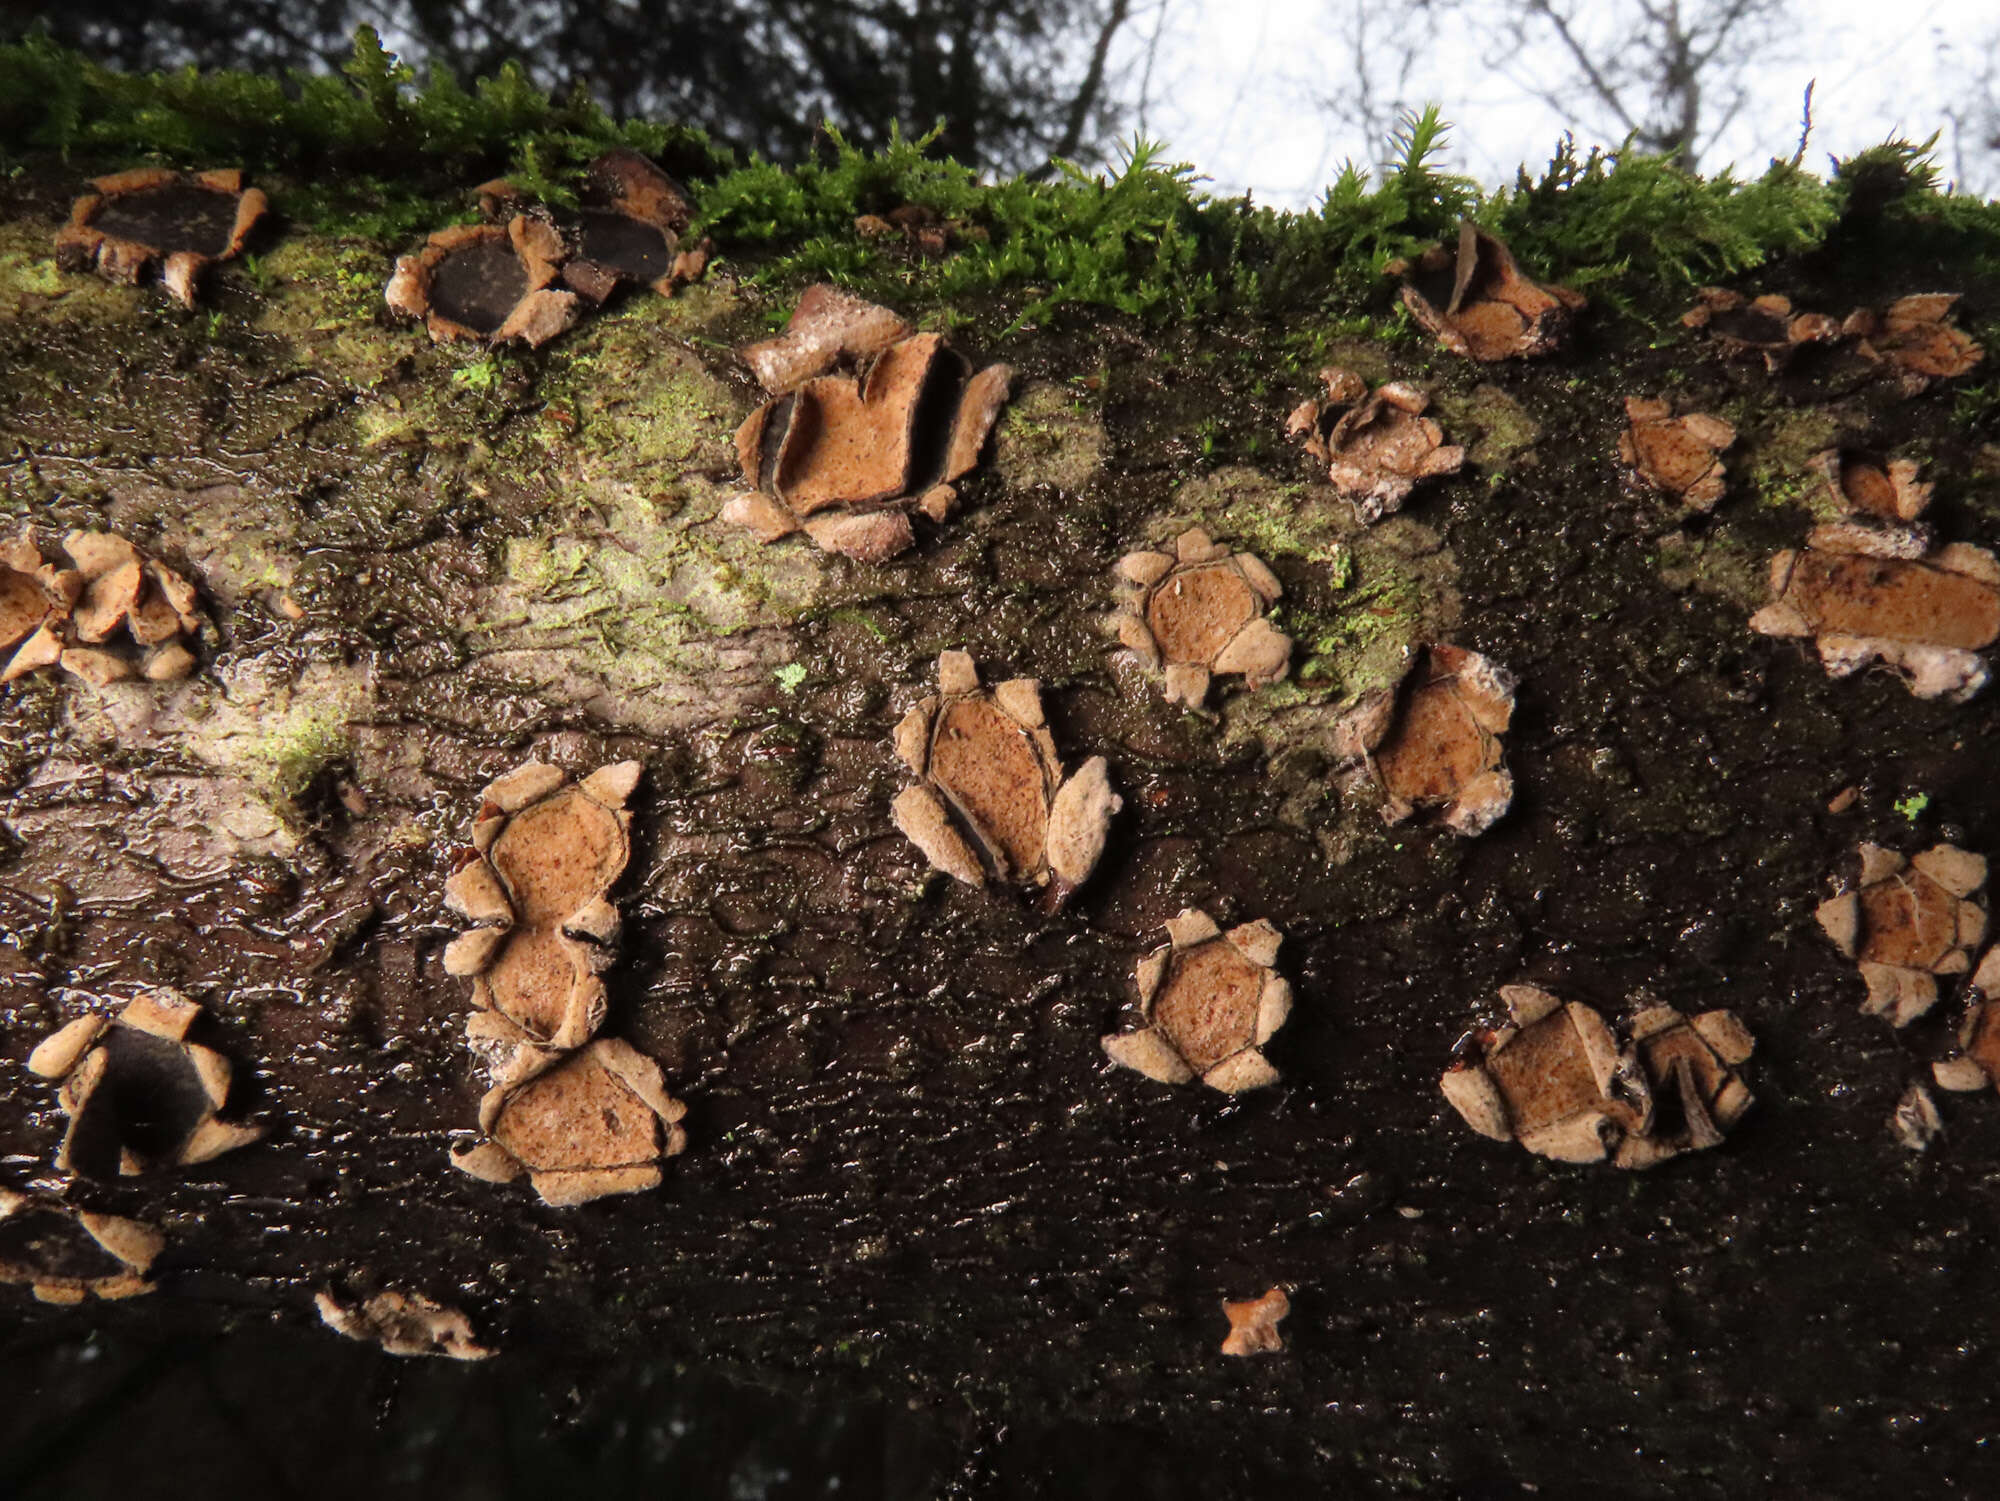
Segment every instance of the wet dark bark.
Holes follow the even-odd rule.
[[[1900,1035],[1856,1014],[1862,986],[1811,925],[1824,874],[1861,838],[2000,851],[1996,699],[1925,705],[1884,675],[1833,683],[1804,651],[1747,632],[1763,560],[1808,524],[1779,482],[1838,429],[1928,458],[1945,535],[1989,544],[2000,530],[1992,434],[1955,422],[1950,388],[1913,400],[1824,369],[1771,376],[1599,313],[1565,357],[1476,371],[1409,342],[1348,353],[1428,383],[1476,464],[1364,538],[1277,437],[1312,374],[1278,366],[1270,329],[1232,324],[1155,334],[1110,321],[1000,337],[1006,311],[982,308],[959,342],[1059,391],[1052,406],[1018,402],[964,515],[880,571],[731,541],[712,518],[749,384],[724,349],[765,324],[756,296],[723,280],[676,310],[633,304],[555,351],[454,380],[455,360],[328,289],[340,253],[320,245],[254,285],[231,272],[207,323],[144,293],[14,290],[0,337],[7,510],[41,529],[113,525],[199,579],[219,626],[189,699],[40,680],[0,691],[0,1174],[162,1225],[171,1241],[153,1296],[59,1312],[3,1290],[9,1374],[57,1387],[65,1340],[99,1330],[136,1390],[163,1350],[194,1350],[238,1415],[201,1432],[270,1425],[289,1370],[325,1370],[343,1415],[391,1377],[317,1328],[310,1300],[326,1284],[407,1286],[464,1307],[504,1356],[479,1372],[410,1374],[381,1401],[471,1409],[496,1432],[566,1432],[602,1462],[611,1405],[726,1375],[878,1404],[944,1431],[912,1452],[1001,1490],[1011,1463],[966,1435],[1061,1425],[1056,1465],[1173,1462],[1173,1486],[1284,1467],[1327,1488],[1643,1495],[1974,1493],[1987,1472],[1995,1327],[1983,1293],[2000,1105],[1951,1097],[1945,1141],[1913,1157],[1885,1129],[1895,1098],[1946,1045],[1949,1007]],[[661,1060],[693,1137],[660,1191],[563,1211],[453,1172],[446,1146],[473,1126],[481,1079],[461,1039],[467,987],[443,975],[441,885],[487,778],[535,754],[575,767],[644,759],[610,1029]],[[1099,619],[1115,557],[1193,517],[1268,554],[1300,630],[1394,611],[1331,583],[1331,539],[1346,536],[1370,584],[1418,580],[1421,620],[1521,675],[1513,813],[1479,841],[1381,824],[1333,775],[1324,746],[1349,648],[1301,646],[1306,693],[1280,713],[1184,717],[1111,665]],[[1549,1164],[1472,1136],[1439,1100],[1435,1076],[1498,985],[1528,976],[1617,1014],[1632,996],[1739,1011],[1757,1037],[1755,1114],[1730,1143],[1643,1176]],[[1099,877],[1060,915],[927,876],[886,815],[900,780],[885,737],[945,646],[1042,681],[1065,755],[1107,754],[1127,802]],[[175,1176],[63,1184],[50,1171],[62,1117],[20,1062],[61,1020],[163,981],[210,1006],[271,1140]],[[1279,924],[1298,1009],[1270,1050],[1285,1083],[1235,1100],[1110,1071],[1099,1049],[1164,918],[1187,904]],[[1615,477],[1618,396],[1673,388],[1739,422],[1746,450],[1718,518],[1686,527]],[[1800,267],[1778,281],[1830,310],[1932,285],[1944,267]],[[1220,1299],[1294,1287],[1282,1357],[1222,1360]],[[38,1486],[73,1480],[83,1419],[16,1440]],[[54,167],[9,186],[8,213],[44,234],[62,204]],[[1990,317],[2000,286],[1971,283],[1967,323]],[[255,1462],[311,1470],[304,1439]],[[277,1327],[239,1345],[161,1343]]]

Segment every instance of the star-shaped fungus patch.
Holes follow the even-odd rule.
[[[1282,680],[1288,668],[1293,641],[1265,618],[1283,591],[1278,579],[1260,559],[1212,541],[1206,532],[1197,527],[1180,534],[1170,550],[1141,550],[1119,559],[1118,637],[1150,671],[1160,674],[1167,700],[1200,709],[1216,676],[1241,675],[1246,687],[1257,688]]]
[[[1586,298],[1569,288],[1535,283],[1521,271],[1512,253],[1502,241],[1468,221],[1462,222],[1455,251],[1438,246],[1417,261],[1400,295],[1411,314],[1446,350],[1482,362],[1545,354],[1559,346],[1575,314],[1585,306]]]
[[[1858,868],[1837,875],[1837,891],[1815,911],[1819,924],[1842,955],[1856,962],[1868,991],[1861,1010],[1901,1027],[1932,1009],[1938,999],[1937,976],[1969,972],[1972,955],[1985,937],[1988,915],[1982,892],[1988,875],[1984,857],[1943,843],[1912,857],[1868,842],[1858,850]]]
[[[1291,988],[1273,967],[1283,936],[1266,920],[1244,924],[1223,932],[1205,912],[1188,908],[1166,924],[1169,943],[1140,960],[1136,976],[1142,1027],[1104,1036],[1100,1042],[1112,1061],[1162,1083],[1179,1084],[1197,1080],[1230,1094],[1275,1083],[1279,1077],[1260,1049],[1290,1015]]]

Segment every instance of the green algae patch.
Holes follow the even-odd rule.
[[[25,219],[0,223],[0,324],[34,322],[67,325],[127,321],[144,311],[153,297],[143,288],[113,285],[94,275],[66,273],[58,268],[51,253],[56,226],[48,222]]]
[[[1016,489],[1045,484],[1075,495],[1085,490],[1101,473],[1108,444],[1102,416],[1094,397],[1074,383],[1035,382],[1013,398],[1003,411],[994,433],[994,467],[1009,486]]]
[[[1170,536],[1189,525],[1202,525],[1218,541],[1253,553],[1277,571],[1286,591],[1269,618],[1295,642],[1288,678],[1265,690],[1224,694],[1220,702],[1225,744],[1256,744],[1272,755],[1307,746],[1330,752],[1333,729],[1342,711],[1363,693],[1398,680],[1414,647],[1447,633],[1459,620],[1456,561],[1435,530],[1403,515],[1366,528],[1328,486],[1282,482],[1251,468],[1228,468],[1188,481],[1175,493],[1171,511],[1148,524],[1147,539]]]
[[[1434,414],[1443,426],[1447,441],[1465,446],[1468,460],[1487,472],[1503,471],[1530,455],[1542,432],[1541,426],[1519,402],[1495,384],[1483,383],[1464,395],[1446,389],[1430,390]]]
[[[1677,531],[1664,534],[1657,540],[1657,569],[1662,584],[1678,593],[1690,591],[1728,601],[1751,613],[1769,601],[1769,551],[1755,546],[1734,529],[1723,525],[1702,536]]]
[[[1812,468],[1812,457],[1835,445],[1843,424],[1835,413],[1823,408],[1812,407],[1780,412],[1768,421],[1754,422],[1731,456],[1731,467],[1741,473],[1740,488],[1761,507],[1803,507],[1818,521],[1838,520],[1842,513],[1835,499]]]

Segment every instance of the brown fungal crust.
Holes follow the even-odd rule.
[[[1731,289],[1711,286],[1698,289],[1696,305],[1683,315],[1681,322],[1687,327],[1704,330],[1726,354],[1761,357],[1773,372],[1789,361],[1803,346],[1835,342],[1842,332],[1838,322],[1826,314],[1797,311],[1788,297],[1772,294],[1750,299]]]
[[[1362,765],[1383,796],[1383,819],[1394,824],[1419,813],[1437,817],[1447,828],[1469,837],[1484,833],[1511,805],[1513,783],[1504,763],[1503,736],[1511,721],[1515,686],[1513,677],[1484,655],[1441,642],[1419,650],[1399,684],[1364,696],[1341,724],[1336,745],[1347,760]]]
[[[1856,350],[1863,358],[1889,366],[1908,395],[1921,392],[1934,381],[1966,374],[1983,359],[1983,348],[1949,320],[1960,294],[1933,293],[1905,296],[1880,309],[1864,308],[1851,313],[1841,326],[1842,333],[1857,340]]]
[[[1733,1012],[1710,1011],[1688,1019],[1672,1007],[1650,1006],[1634,1014],[1629,1037],[1621,1042],[1594,1008],[1564,1001],[1533,985],[1510,985],[1500,990],[1509,1020],[1474,1032],[1465,1052],[1441,1078],[1441,1092],[1469,1126],[1494,1140],[1513,1140],[1535,1154],[1573,1163],[1610,1160],[1619,1168],[1641,1170],[1688,1151],[1717,1145],[1753,1102],[1736,1070],[1755,1045]]]
[[[195,588],[182,575],[141,553],[124,539],[111,533],[71,532],[64,540],[68,567],[47,562],[26,530],[0,549],[0,684],[45,667],[56,666],[98,687],[133,678],[171,682],[186,677],[196,663],[190,645],[204,622]]]
[[[686,1149],[685,1105],[668,1094],[659,1065],[620,1039],[602,1038],[570,1053],[523,1047],[498,1072],[480,1107],[481,1141],[453,1148],[452,1160],[461,1170],[488,1181],[507,1182],[526,1175],[538,1195],[550,1205],[569,1206],[604,1196],[649,1190],[661,1182],[661,1161]]]
[[[1282,1352],[1284,1345],[1277,1326],[1290,1312],[1289,1296],[1283,1288],[1274,1287],[1255,1299],[1223,1302],[1222,1306],[1230,1328],[1220,1347],[1223,1354],[1236,1357]]]
[[[525,1043],[562,1050],[578,1048],[596,1033],[607,1004],[600,973],[613,959],[622,918],[607,898],[629,860],[629,815],[624,805],[642,773],[638,761],[607,765],[572,786],[559,768],[530,761],[487,786],[471,831],[472,847],[444,889],[448,908],[475,925],[452,941],[443,955],[447,974],[472,978],[475,1012],[468,1029],[476,1042]]]
[[[92,180],[92,191],[74,201],[68,223],[57,234],[55,248],[57,263],[66,271],[93,271],[110,281],[135,285],[153,273],[183,306],[193,307],[210,266],[238,255],[269,207],[263,191],[244,187],[240,169],[182,173],[160,168],[140,168]]]
[[[1142,958],[1135,970],[1143,1027],[1101,1037],[1101,1044],[1112,1061],[1162,1083],[1179,1084],[1197,1080],[1231,1094],[1276,1083],[1279,1077],[1260,1049],[1285,1021],[1292,1005],[1289,985],[1273,968],[1283,935],[1263,919],[1222,932],[1205,912],[1188,908],[1166,924],[1170,942]]]
[[[1417,481],[1458,472],[1464,460],[1464,448],[1445,444],[1439,423],[1423,415],[1429,404],[1428,394],[1405,382],[1388,382],[1370,392],[1364,379],[1351,371],[1331,366],[1321,372],[1327,398],[1305,401],[1289,415],[1287,435],[1302,440],[1306,453],[1328,466],[1328,478],[1366,524],[1400,509]]]
[[[1846,677],[1875,661],[1900,673],[1915,696],[1963,703],[1986,685],[1990,671],[1978,653],[2000,636],[2000,562],[1987,550],[1960,543],[1932,548],[1922,528],[1877,529],[1848,522],[1815,527],[1802,551],[1781,551],[1770,563],[1771,602],[1751,617],[1750,628],[1765,635],[1814,638],[1820,659],[1831,677]]]
[[[356,1302],[343,1302],[329,1289],[315,1295],[315,1305],[325,1325],[346,1337],[378,1346],[388,1354],[404,1357],[440,1356],[460,1360],[485,1359],[496,1352],[477,1343],[469,1319],[457,1309],[446,1307],[418,1293],[388,1289]]]
[[[735,436],[743,477],[750,489],[727,502],[722,516],[768,543],[803,530],[820,548],[867,562],[882,562],[914,545],[913,511],[942,522],[957,504],[956,483],[976,467],[992,427],[1010,392],[1011,369],[1001,364],[977,372],[937,334],[915,334],[892,312],[824,286],[807,289],[783,335],[745,347],[743,356],[772,398],[749,415]]]
[[[133,1220],[79,1210],[59,1199],[39,1194],[24,1194],[0,1186],[0,1283],[27,1285],[36,1299],[52,1304],[75,1304],[91,1296],[115,1300],[148,1293],[154,1289],[146,1275],[164,1245],[164,1239],[155,1228]]]
[[[1809,462],[1822,496],[1839,511],[1865,521],[1890,524],[1915,522],[1928,508],[1934,486],[1919,479],[1920,464],[1910,459],[1885,460],[1877,456],[1842,447],[1817,453]]]
[[[1282,680],[1288,670],[1292,640],[1269,623],[1266,614],[1283,593],[1278,579],[1260,559],[1213,542],[1205,531],[1195,527],[1177,537],[1172,550],[1146,550],[1125,555],[1117,564],[1119,609],[1115,618],[1120,641],[1151,671],[1162,675],[1166,698],[1199,710],[1205,702],[1214,675],[1240,674],[1246,687],[1257,688]]]
[[[892,737],[896,754],[920,780],[900,793],[892,805],[892,820],[936,868],[975,888],[993,881],[1043,889],[1049,909],[1058,909],[1089,876],[1100,858],[1109,824],[1123,802],[1111,787],[1104,757],[1092,757],[1066,779],[1043,713],[1036,679],[1014,679],[983,689],[972,657],[963,651],[947,651],[938,658],[939,693],[921,700],[898,724]]]
[[[1734,443],[1737,434],[1730,424],[1703,412],[1676,416],[1669,400],[1629,397],[1624,401],[1629,425],[1619,438],[1619,457],[1633,482],[1677,500],[1685,509],[1703,513],[1711,511],[1726,491],[1726,474],[1720,454]]]
[[[683,250],[681,240],[695,213],[683,188],[644,155],[629,148],[615,148],[596,159],[587,170],[576,226],[577,252],[562,267],[563,283],[592,303],[601,303],[622,284],[642,285],[667,296],[704,275],[712,245],[707,239]]]
[[[1448,297],[1440,284],[1431,295],[1445,298],[1442,309],[1415,284],[1405,283],[1400,296],[1415,319],[1449,351],[1484,363],[1547,353],[1559,345],[1574,314],[1585,306],[1586,298],[1568,287],[1539,285],[1524,275],[1504,242],[1468,221],[1463,220],[1455,253],[1437,246],[1417,262],[1416,271],[1426,279],[1450,277]]]
[[[576,293],[555,286],[567,253],[561,237],[551,224],[537,216],[517,212],[504,224],[454,225],[432,233],[421,251],[400,257],[384,294],[389,308],[406,317],[423,320],[432,341],[481,340],[497,346],[517,339],[536,348],[571,328],[582,310]]]
[[[132,1175],[159,1167],[195,1165],[260,1139],[266,1133],[261,1125],[226,1122],[217,1117],[227,1104],[233,1072],[226,1056],[187,1037],[202,1015],[202,1007],[175,991],[161,986],[140,993],[111,1019],[94,1013],[77,1018],[43,1040],[28,1057],[27,1068],[38,1077],[59,1082],[58,1103],[70,1119],[56,1157],[56,1169],[100,1180]]]
[[[1863,1013],[1883,1017],[1899,1028],[1927,1012],[1938,999],[1936,976],[1967,973],[1972,954],[1985,937],[1988,913],[1982,896],[1988,868],[1985,858],[1943,843],[1911,858],[1869,842],[1859,846],[1859,873],[1841,879],[1836,894],[1818,906],[1816,920],[1842,955],[1855,961],[1868,988]]]

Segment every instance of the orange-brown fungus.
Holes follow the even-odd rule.
[[[1511,720],[1515,684],[1509,674],[1481,655],[1446,643],[1422,649],[1398,686],[1366,695],[1342,724],[1339,743],[1347,759],[1364,765],[1384,797],[1383,817],[1393,824],[1420,812],[1435,814],[1446,826],[1467,837],[1485,832],[1511,805],[1513,783],[1504,765],[1503,735]]]
[[[607,898],[629,859],[627,799],[638,782],[640,763],[624,762],[602,768],[573,786],[558,768],[532,761],[486,787],[472,831],[472,852],[446,885],[446,904],[476,926],[454,939],[443,957],[447,974],[473,977],[473,1006],[505,1020],[477,1024],[473,1031],[501,1043],[524,1042],[561,1049],[576,1048],[593,1036],[605,1015],[606,998],[600,975],[614,955],[621,917]]]
[[[572,327],[582,311],[576,293],[556,287],[567,252],[559,233],[543,218],[519,212],[505,223],[452,226],[432,233],[421,251],[399,258],[384,297],[390,309],[407,317],[422,319],[433,341],[480,340],[496,345],[516,340],[538,347]]]
[[[1235,1357],[1282,1352],[1284,1345],[1277,1326],[1290,1312],[1290,1299],[1283,1288],[1273,1287],[1258,1298],[1239,1301],[1223,1301],[1223,1310],[1229,1322],[1229,1331],[1221,1346],[1221,1353]]]
[[[1483,362],[1548,353],[1559,344],[1574,314],[1585,305],[1585,298],[1567,287],[1539,285],[1522,274],[1510,250],[1496,237],[1464,221],[1455,253],[1438,246],[1416,263],[1416,279],[1402,288],[1402,299],[1415,319],[1435,336],[1446,350]]]
[[[976,467],[993,424],[1010,393],[1011,369],[997,364],[976,372],[936,334],[913,334],[895,314],[829,287],[814,287],[803,295],[784,334],[746,347],[742,355],[773,398],[752,412],[735,436],[746,491],[730,499],[722,515],[768,543],[802,530],[823,549],[875,563],[913,546],[912,511],[942,522],[957,504],[956,483]]]
[[[1688,1019],[1671,1007],[1649,1006],[1633,1016],[1629,1039],[1621,1042],[1595,1010],[1529,985],[1511,985],[1501,989],[1508,1021],[1482,1029],[1440,1081],[1445,1098],[1473,1129],[1495,1140],[1514,1140],[1530,1151],[1565,1162],[1611,1161],[1620,1168],[1643,1169],[1685,1152],[1717,1145],[1753,1102],[1735,1067],[1747,1060],[1755,1044],[1733,1013],[1713,1010]]]
[[[320,1291],[314,1301],[323,1323],[343,1336],[379,1346],[386,1354],[402,1357],[440,1356],[462,1360],[484,1359],[495,1352],[476,1343],[470,1322],[464,1314],[419,1294],[387,1289],[358,1302],[343,1302],[330,1291]]]
[[[99,1179],[113,1179],[162,1167],[198,1164],[263,1137],[263,1127],[223,1122],[217,1114],[227,1105],[233,1073],[228,1060],[213,1049],[187,1039],[203,1008],[175,991],[159,987],[141,993],[111,1019],[95,1013],[79,1017],[44,1039],[29,1056],[27,1068],[39,1077],[60,1082],[57,1101],[70,1119],[56,1158],[57,1169]]]
[[[1370,392],[1361,376],[1342,368],[1322,370],[1326,399],[1305,401],[1289,415],[1287,435],[1302,439],[1306,453],[1328,466],[1328,480],[1354,507],[1362,522],[1371,522],[1400,509],[1416,482],[1456,472],[1463,464],[1464,448],[1443,443],[1442,428],[1423,414],[1430,404],[1427,394],[1405,382],[1389,382]]]
[[[894,750],[920,781],[900,793],[891,808],[896,825],[936,867],[970,886],[983,886],[989,879],[1043,888],[1052,906],[1059,906],[1096,866],[1110,820],[1123,803],[1111,789],[1104,757],[1093,757],[1067,779],[1044,719],[1036,681],[1016,678],[985,689],[969,654],[946,651],[938,662],[939,694],[924,698],[894,730]]]
[[[1814,456],[1810,465],[1825,496],[1837,510],[1857,518],[1891,524],[1914,522],[1927,508],[1932,495],[1933,485],[1918,479],[1920,464],[1910,459],[1889,460],[1850,449],[1829,449]]]
[[[1918,294],[1900,298],[1883,309],[1859,309],[1844,321],[1841,332],[1856,339],[1860,356],[1889,366],[1906,392],[1919,393],[1935,380],[1957,377],[1971,371],[1983,358],[1982,346],[1949,321],[1959,294]]]
[[[667,1093],[659,1065],[621,1040],[601,1039],[568,1054],[524,1047],[498,1073],[480,1108],[481,1142],[453,1150],[453,1163],[475,1177],[504,1182],[526,1175],[541,1198],[550,1204],[571,1205],[606,1195],[647,1190],[661,1182],[660,1162],[685,1150],[684,1105]]]
[[[2000,638],[2000,563],[1991,552],[1962,543],[1931,548],[1923,529],[1877,529],[1850,522],[1815,527],[1804,551],[1782,551],[1771,560],[1770,579],[1773,601],[1751,617],[1751,628],[1767,636],[1812,637],[1828,674],[1843,678],[1876,661],[1900,673],[1916,696],[1963,702],[1986,685],[1990,671],[1978,652]]]
[[[195,589],[182,576],[111,533],[72,532],[64,540],[69,566],[47,563],[31,535],[24,532],[0,548],[0,684],[54,665],[98,687],[135,677],[163,683],[186,677],[196,662],[188,644],[204,623]]]
[[[153,1291],[146,1274],[165,1244],[158,1230],[134,1220],[82,1211],[57,1198],[0,1188],[0,1283],[27,1285],[36,1299],[53,1304],[75,1304],[91,1296],[116,1300]]]
[[[1726,476],[1720,452],[1734,444],[1736,433],[1730,424],[1703,412],[1675,416],[1670,401],[1629,397],[1624,401],[1629,424],[1619,439],[1619,459],[1636,482],[1676,500],[1687,509],[1704,513],[1713,509],[1726,489]]]
[[[1982,897],[1988,869],[1984,858],[1943,843],[1911,858],[1869,842],[1859,846],[1859,872],[1842,879],[1838,892],[1818,907],[1815,917],[1841,954],[1855,961],[1868,988],[1863,1013],[1881,1016],[1900,1028],[1929,1010],[1938,998],[1936,976],[1967,973],[1972,953],[1984,939],[1988,913]]]
[[[245,187],[239,169],[181,173],[161,168],[140,168],[92,180],[92,192],[74,201],[69,221],[58,234],[55,247],[58,264],[70,271],[93,271],[110,281],[134,284],[154,273],[183,306],[193,307],[209,267],[239,254],[268,207],[263,191]]]
[[[1281,680],[1288,669],[1292,641],[1264,618],[1283,592],[1274,574],[1256,557],[1213,542],[1205,531],[1195,527],[1177,538],[1172,551],[1155,550],[1130,553],[1119,561],[1119,609],[1117,623],[1120,639],[1151,671],[1163,673],[1166,698],[1197,709],[1204,704],[1214,675],[1238,674],[1253,689]]]
[[[1270,923],[1260,920],[1223,932],[1204,912],[1188,908],[1167,924],[1169,944],[1141,959],[1136,973],[1143,1027],[1132,1031],[1106,1035],[1100,1040],[1109,1058],[1165,1084],[1199,1080],[1229,1094],[1277,1082],[1278,1076],[1260,1049],[1290,1014],[1290,986],[1272,967],[1283,936]]]

